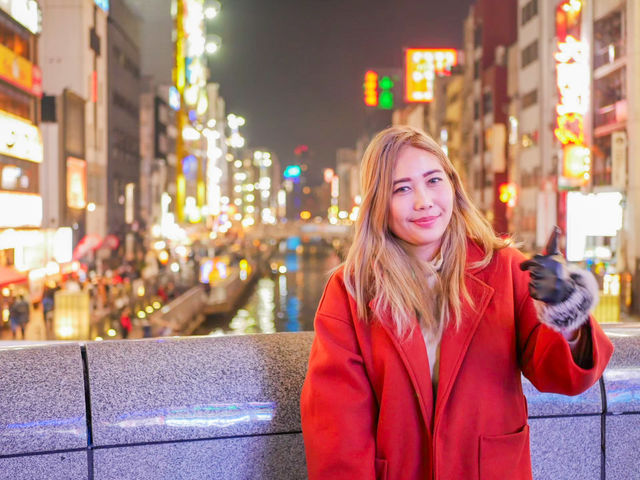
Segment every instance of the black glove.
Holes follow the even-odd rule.
[[[532,259],[524,261],[520,265],[521,270],[530,270],[530,276],[529,291],[532,298],[536,299],[552,305],[565,301],[571,294],[574,291],[575,285],[566,267],[566,263],[562,255],[558,249],[558,237],[561,232],[559,227],[555,226],[546,245],[544,255],[536,254]]]

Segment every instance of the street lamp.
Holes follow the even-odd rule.
[[[221,45],[221,40],[220,36],[213,34],[207,34],[206,36],[205,49],[206,53],[211,55],[216,53],[219,49]]]
[[[204,15],[207,20],[211,20],[215,18],[219,14],[221,9],[221,3],[217,0],[205,0],[204,7]]]

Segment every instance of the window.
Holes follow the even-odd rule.
[[[474,79],[478,79],[480,76],[480,61],[479,59],[475,61],[473,65],[473,77]]]
[[[485,92],[482,99],[483,105],[483,114],[487,115],[485,114],[492,112],[493,108],[492,97],[492,92],[488,91],[490,92]]]
[[[13,22],[0,14],[0,44],[8,48],[16,54],[30,61],[34,60],[31,58],[32,52],[30,38],[30,36],[27,31],[19,27]]]
[[[531,0],[521,8],[521,14],[522,20],[520,25],[525,25],[528,21],[537,15],[538,9],[537,0]]]
[[[473,140],[473,150],[474,154],[478,154],[479,152],[479,139],[477,134],[475,134]]]
[[[625,54],[625,37],[623,17],[622,11],[616,11],[598,20],[594,24],[594,44],[593,48],[594,56],[594,68],[613,62]]]
[[[27,94],[8,85],[0,83],[0,109],[26,119],[33,120],[32,115],[33,98]]]
[[[611,185],[612,160],[611,149],[611,135],[607,135],[595,138],[592,160],[592,177],[594,186]]]
[[[521,54],[521,58],[522,68],[523,68],[530,64],[538,59],[538,40],[535,40],[522,50]]]
[[[626,120],[627,109],[626,100],[627,96],[626,89],[626,66],[614,71],[608,75],[599,79],[594,82],[594,91],[595,125],[597,127],[620,122]]]
[[[537,103],[538,91],[539,90],[535,89],[523,95],[522,100],[522,106],[521,104],[522,109],[525,109]]]
[[[474,120],[478,120],[480,116],[480,112],[479,103],[478,101],[474,101]]]
[[[482,25],[480,24],[481,25],[477,25],[474,31],[474,47],[478,47],[482,45]]]

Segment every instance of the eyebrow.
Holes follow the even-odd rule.
[[[433,169],[423,173],[422,177],[425,178],[435,173],[444,173],[442,169]],[[393,185],[395,186],[396,184],[406,182],[410,182],[412,178],[406,177],[405,178],[401,178],[393,181]]]

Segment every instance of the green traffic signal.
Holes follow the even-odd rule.
[[[381,90],[390,90],[393,88],[394,84],[393,80],[388,76],[383,76],[380,80],[379,82],[379,86]]]
[[[394,81],[388,76],[382,76],[378,83],[380,90],[378,106],[379,109],[383,109],[390,110],[394,108],[394,96],[392,90],[394,86]]]

